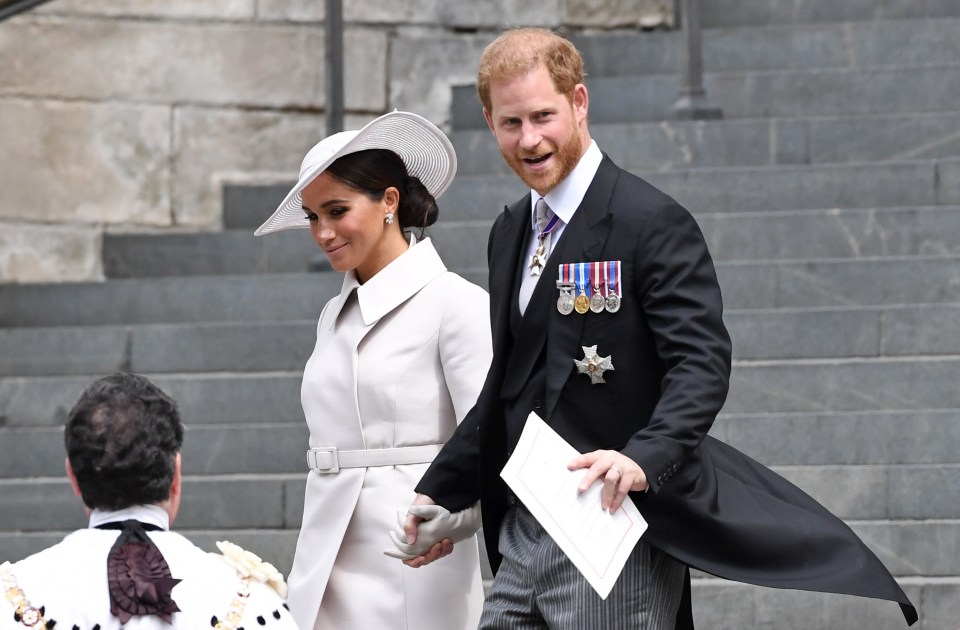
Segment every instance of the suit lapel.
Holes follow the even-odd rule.
[[[555,299],[558,295],[555,286],[559,265],[563,263],[597,261],[602,254],[612,226],[612,210],[610,202],[620,169],[605,155],[596,174],[570,224],[564,231],[550,261],[552,291],[543,290],[546,297]],[[547,367],[545,411],[547,419],[552,414],[564,385],[573,371],[575,359],[581,358],[582,352],[580,347],[582,330],[587,316],[575,312],[565,316],[559,313],[553,304],[538,304],[538,308],[549,314],[547,326],[542,328],[549,336],[550,341],[546,349],[546,363]],[[538,284],[538,292],[542,287]]]
[[[551,414],[562,387],[573,366],[573,356],[568,348],[577,346],[585,316],[574,313],[563,317],[556,308],[558,269],[560,263],[594,260],[599,256],[607,239],[610,227],[609,200],[617,174],[617,167],[605,157],[581,203],[550,255],[543,273],[534,290],[521,322],[517,340],[503,386],[502,395],[508,399],[519,394],[541,355],[549,333],[550,342],[547,348],[547,368],[546,417]],[[515,289],[511,294],[511,301],[516,302],[518,293]]]

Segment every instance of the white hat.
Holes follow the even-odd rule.
[[[287,229],[308,228],[309,224],[302,208],[301,191],[341,156],[369,149],[387,149],[396,153],[405,164],[409,175],[417,177],[434,197],[438,198],[452,182],[457,168],[457,160],[454,148],[443,132],[425,118],[409,112],[393,111],[373,120],[361,129],[336,133],[322,140],[307,153],[301,164],[299,180],[276,210],[255,232],[256,236]]]

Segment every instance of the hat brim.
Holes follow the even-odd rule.
[[[256,236],[288,229],[308,228],[309,224],[302,208],[301,191],[340,157],[347,154],[370,149],[387,149],[393,151],[403,160],[409,175],[417,177],[436,199],[448,188],[454,177],[457,169],[457,160],[455,150],[445,134],[428,120],[410,112],[394,111],[379,117],[356,132],[342,132],[329,137],[319,143],[310,151],[323,148],[324,143],[331,142],[334,146],[316,162],[302,167],[298,182],[289,192],[276,210],[255,232]]]

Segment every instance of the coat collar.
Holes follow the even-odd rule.
[[[365,326],[370,326],[415,294],[435,278],[448,271],[428,238],[419,242],[411,235],[410,246],[406,251],[362,285],[358,282],[354,269],[345,273],[341,291],[335,304],[332,304],[331,323],[336,322],[343,307],[352,292],[356,291],[362,319]]]

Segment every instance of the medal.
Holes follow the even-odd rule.
[[[612,356],[602,357],[597,354],[597,345],[592,346],[581,346],[584,353],[584,358],[579,360],[573,360],[580,374],[585,374],[589,376],[593,385],[602,384],[606,382],[603,378],[604,371],[614,370],[612,362]]]
[[[598,262],[594,263],[590,263],[589,266],[593,271],[593,278],[592,293],[590,297],[589,308],[594,313],[599,313],[603,311],[605,307],[605,300],[600,289],[600,272],[601,266],[605,266],[603,263]]]
[[[615,313],[620,309],[621,303],[621,293],[620,272],[621,266],[620,261],[609,261],[604,264],[606,291],[605,307],[608,312]]]
[[[538,244],[534,253],[531,257],[529,268],[531,276],[538,276],[541,274],[542,270],[546,263],[546,257],[544,254],[545,247],[542,241]]]
[[[576,286],[578,294],[575,300],[574,305],[575,309],[578,314],[585,314],[589,309],[590,303],[586,293],[587,282],[586,275],[586,263],[577,263],[577,279]]]
[[[560,295],[557,300],[557,309],[563,315],[568,315],[574,311],[574,284],[572,281],[572,274],[570,270],[571,265],[560,264],[559,267],[559,279],[555,284],[560,291]]]

